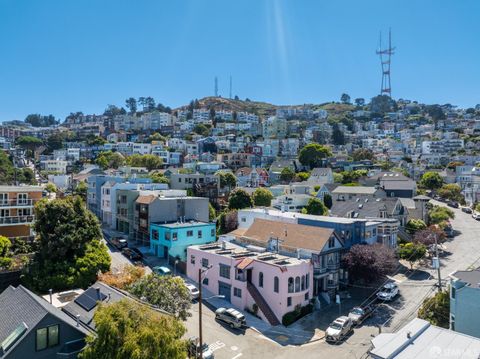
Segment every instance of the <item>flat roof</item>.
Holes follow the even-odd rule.
[[[375,194],[375,193],[378,189],[374,187],[358,186],[337,186],[332,192],[332,193],[337,194],[337,193],[344,194],[344,193],[349,194],[349,193],[354,194]]]
[[[477,270],[463,271],[458,271],[454,272],[451,276],[460,280],[468,284],[473,287],[480,287],[480,268],[475,269]]]
[[[172,229],[177,228],[183,228],[195,226],[202,226],[206,225],[213,224],[213,223],[197,221],[193,220],[187,220],[184,222],[174,222],[164,223],[156,222],[151,224],[159,227],[163,227]]]
[[[1,185],[0,188],[0,192],[34,192],[38,191],[41,192],[44,190],[43,187],[39,186],[32,186],[28,185],[22,186],[11,186]]]
[[[246,212],[263,213],[267,215],[276,216],[285,218],[298,219],[305,219],[315,221],[319,221],[339,223],[348,224],[352,224],[356,222],[366,222],[366,219],[355,219],[340,217],[321,216],[315,215],[304,214],[292,212],[283,212],[278,210],[268,209],[269,210],[258,208],[253,208],[251,209],[247,209],[239,210]]]

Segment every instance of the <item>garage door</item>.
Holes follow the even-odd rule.
[[[220,281],[218,282],[219,286],[218,294],[221,295],[225,296],[225,300],[229,301],[230,303],[231,297],[231,285]]]

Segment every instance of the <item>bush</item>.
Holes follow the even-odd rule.
[[[302,307],[298,305],[299,306],[296,306],[294,310],[285,314],[282,319],[282,323],[284,326],[288,326],[296,321],[301,318],[313,312],[313,305],[311,304],[306,304],[308,305]]]

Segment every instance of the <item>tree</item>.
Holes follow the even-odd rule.
[[[57,192],[57,188],[54,183],[49,182],[45,187],[45,189],[48,193],[52,193]]]
[[[269,207],[271,204],[271,200],[273,199],[273,195],[272,194],[269,190],[265,188],[259,187],[253,192],[253,202],[255,206],[262,206]]]
[[[306,214],[319,215],[324,215],[328,214],[328,209],[320,199],[313,197],[312,199],[311,197],[304,208]]]
[[[178,319],[185,320],[191,315],[188,312],[191,306],[191,299],[190,294],[182,278],[175,276],[160,276],[156,274],[150,274],[138,280],[128,287],[128,291],[139,298],[142,298],[152,305],[173,315]]]
[[[111,271],[99,274],[99,280],[109,285],[120,289],[125,290],[132,284],[141,278],[145,275],[145,268],[140,266],[133,266],[129,264],[125,264],[120,270]]]
[[[46,145],[47,145],[49,151],[52,151],[57,150],[63,148],[63,142],[65,141],[66,137],[66,133],[56,132],[48,137],[46,141]]]
[[[33,153],[37,148],[43,145],[43,141],[41,139],[31,136],[20,136],[15,141],[17,145],[24,149]]]
[[[139,155],[141,154],[135,154],[130,156],[128,156],[126,161],[129,166],[136,167],[144,167],[151,171],[153,170],[162,168],[163,164],[163,161],[161,157],[151,154]]]
[[[349,104],[351,99],[349,95],[345,93],[342,94],[340,99],[343,104]]]
[[[209,202],[208,206],[209,212],[209,221],[211,222],[215,220],[216,218],[216,211],[212,204]]]
[[[426,111],[435,123],[439,121],[444,120],[446,117],[444,112],[442,108],[438,105],[428,105],[430,106],[426,106]]]
[[[346,141],[345,138],[343,131],[341,131],[337,123],[336,122],[333,126],[332,135],[332,140],[333,144],[338,145],[344,145]]]
[[[356,161],[369,160],[373,160],[375,159],[375,155],[372,150],[368,149],[361,148],[356,150],[352,153],[353,160]]]
[[[155,110],[155,101],[153,97],[146,97],[145,100],[145,104],[144,111],[150,112]]]
[[[448,329],[449,328],[450,308],[450,296],[449,291],[439,291],[432,297],[425,300],[424,301],[418,312],[418,317],[425,320],[429,321],[433,325]]]
[[[222,171],[218,171],[216,174],[219,176],[220,182],[220,186],[223,188],[228,187],[229,192],[231,188],[235,188],[237,184],[237,179],[233,173],[229,172]]]
[[[231,209],[238,209],[249,208],[253,206],[253,202],[251,197],[245,190],[238,188],[237,188],[230,193],[228,204],[228,208]]]
[[[354,101],[357,107],[363,107],[365,104],[365,99],[363,98],[356,98]]]
[[[130,114],[132,114],[136,113],[137,109],[137,102],[135,98],[131,97],[125,101],[126,108],[127,107],[129,110]]]
[[[112,168],[116,169],[125,164],[125,159],[121,153],[117,152],[108,151],[104,151],[99,153],[95,161],[95,163],[103,169],[107,169]]]
[[[149,177],[153,183],[159,183],[170,184],[170,180],[162,173],[158,172],[154,172],[149,175]]]
[[[384,114],[391,111],[392,109],[392,101],[393,101],[389,96],[385,95],[379,95],[377,96],[372,98],[370,104],[369,103],[370,110],[374,113],[380,114]]]
[[[461,187],[457,184],[444,184],[437,192],[439,196],[447,200],[450,200],[464,204],[465,202],[464,196],[462,195],[462,191]]]
[[[433,190],[437,189],[441,187],[443,183],[443,180],[438,172],[428,171],[423,174],[420,180],[420,185],[425,188],[428,189]]]
[[[106,272],[110,266],[110,258],[106,246],[101,242],[102,234],[97,218],[87,209],[79,197],[69,196],[63,199],[47,200],[38,201],[35,207],[36,218],[33,227],[37,235],[36,241],[39,249],[35,254],[34,263],[31,267],[30,275],[27,279],[33,287],[41,291],[45,291],[51,288],[55,290],[86,287],[95,281],[99,271]]]
[[[79,355],[79,359],[120,359],[127,358],[132,359],[155,358],[183,359],[187,358],[186,344],[182,338],[186,331],[182,323],[172,317],[156,311],[129,299],[124,299],[118,302],[110,304],[100,303],[94,315],[94,320],[96,328],[96,334],[89,335],[86,340],[87,346]]]
[[[87,199],[88,184],[85,182],[82,181],[78,183],[73,192],[74,195],[80,197],[85,203]]]
[[[359,244],[351,247],[350,251],[344,256],[343,262],[349,273],[350,278],[354,281],[363,281],[369,283],[382,278],[393,271],[397,265],[397,261],[393,250],[381,244],[365,245],[367,244]]]
[[[325,193],[323,197],[323,201],[325,206],[329,209],[331,209],[333,205],[333,201],[331,195],[329,193]]]
[[[12,263],[12,255],[11,251],[12,245],[11,241],[6,237],[2,236],[0,236],[0,271],[7,270],[9,269]]]
[[[196,124],[193,130],[195,133],[204,137],[208,136],[210,132],[209,128],[207,127],[203,124]]]
[[[409,243],[400,244],[398,251],[399,258],[408,261],[412,270],[413,268],[413,264],[424,257],[427,251],[425,245],[419,243],[407,242]]]
[[[156,141],[160,141],[165,142],[166,140],[166,138],[159,133],[158,132],[154,132],[148,139],[148,142]]]
[[[122,107],[123,108],[120,108],[114,105],[108,105],[103,114],[105,116],[111,117],[112,118],[118,115],[122,115],[126,114],[126,110]]]
[[[307,181],[309,179],[310,175],[310,173],[308,172],[299,172],[297,175],[297,180],[300,182]]]
[[[436,225],[432,225],[425,229],[420,230],[415,233],[413,238],[413,242],[422,244],[426,246],[430,246],[436,243],[440,244],[446,240],[446,236],[445,232]]]
[[[54,125],[58,123],[53,115],[43,116],[39,114],[30,114],[25,118],[24,122],[29,124],[33,126],[34,127],[48,127]]]
[[[284,167],[281,172],[280,177],[281,181],[285,182],[286,183],[290,183],[295,177],[295,172],[289,167]]]
[[[312,143],[307,145],[302,148],[299,154],[299,160],[304,166],[308,166],[312,169],[316,167],[320,167],[322,164],[322,160],[333,155],[329,147],[321,145],[317,143]]]
[[[409,219],[405,227],[406,231],[411,235],[412,235],[419,231],[427,228],[427,226],[423,220],[419,219]]]
[[[428,212],[429,222],[431,224],[440,224],[450,219],[454,219],[455,215],[453,211],[448,208],[441,206],[435,206]]]
[[[343,183],[344,181],[344,179],[343,174],[335,172],[333,174],[334,183]]]

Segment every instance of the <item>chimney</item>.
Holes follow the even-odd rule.
[[[50,304],[54,304],[53,303],[52,295],[53,291],[52,289],[49,289],[49,294]]]
[[[80,314],[77,314],[76,317],[76,326],[79,327],[80,323]]]
[[[411,339],[411,333],[409,330],[407,333],[407,338],[410,339]]]
[[[95,288],[96,292],[97,300],[100,301],[101,299],[101,297],[100,288],[98,287]]]

